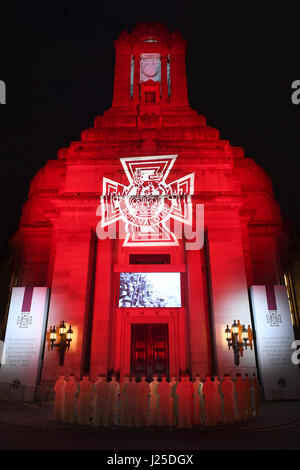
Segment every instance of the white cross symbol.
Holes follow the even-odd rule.
[[[105,227],[119,220],[125,222],[125,240],[122,246],[149,246],[158,245],[179,246],[176,235],[166,226],[171,218],[185,224],[192,225],[192,210],[191,197],[194,192],[194,172],[171,183],[165,183],[168,175],[178,155],[164,155],[162,156],[154,156],[122,158],[120,160],[129,183],[128,186],[105,177],[103,179],[103,187],[101,201],[101,228]]]

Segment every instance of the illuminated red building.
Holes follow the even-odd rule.
[[[204,376],[208,373],[236,373],[232,351],[228,350],[224,330],[235,318],[247,327],[252,324],[248,292],[249,286],[283,284],[288,241],[282,227],[283,223],[279,206],[274,197],[270,177],[250,158],[245,158],[243,150],[219,138],[219,131],[206,125],[205,117],[190,108],[188,101],[185,60],[186,43],[178,32],[170,33],[162,24],[140,24],[130,33],[123,31],[115,42],[115,71],[112,107],[101,116],[97,116],[93,127],[82,132],[81,140],[59,151],[57,159],[48,161],[31,182],[29,194],[14,243],[21,254],[19,286],[49,286],[51,293],[42,374],[42,383],[54,380],[62,372],[80,375],[86,372],[94,379],[98,373],[143,374],[166,373],[170,376],[185,371]],[[49,348],[49,330],[63,320],[71,325],[74,333],[70,349],[66,352],[63,367],[59,366],[57,353]],[[240,359],[239,372],[256,372],[255,351],[248,349]],[[194,241],[188,229],[196,232]],[[182,227],[182,236],[178,235],[178,227]],[[151,235],[144,234],[146,225]]]

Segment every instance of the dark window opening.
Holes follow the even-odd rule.
[[[168,55],[167,60],[167,75],[168,91],[168,96],[170,99],[171,95],[171,72],[170,59],[170,55]]]
[[[156,101],[156,93],[154,92],[145,92],[145,103],[155,103]]]
[[[131,63],[130,80],[130,95],[132,99],[133,97],[133,93],[134,77],[134,64],[135,60],[134,56],[131,56]]]
[[[129,257],[129,264],[159,264],[170,264],[171,260],[170,258],[170,254],[130,254]]]

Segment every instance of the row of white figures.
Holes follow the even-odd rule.
[[[72,374],[67,382],[61,375],[55,385],[55,418],[65,423],[92,424],[96,426],[109,426],[113,425],[130,426],[176,426],[182,428],[202,424],[208,426],[215,426],[221,423],[232,423],[236,421],[245,421],[250,417],[260,415],[259,408],[259,386],[255,373],[251,381],[246,373],[244,381],[238,373],[237,378],[234,382],[229,375],[225,375],[223,380],[219,381],[216,375],[213,380],[208,375],[203,383],[198,374],[195,378],[195,382],[191,382],[189,375],[183,374],[179,383],[173,375],[169,383],[164,375],[159,382],[155,375],[149,384],[145,377],[141,377],[141,381],[137,382],[135,377],[130,378],[126,375],[120,386],[115,374],[109,382],[104,375],[100,375],[93,384],[86,375],[78,384]]]

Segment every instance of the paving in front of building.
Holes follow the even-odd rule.
[[[181,450],[298,450],[300,446],[300,406],[299,401],[267,402],[260,403],[263,416],[251,419],[244,423],[222,425],[212,428],[197,426],[190,429],[165,428],[153,427],[127,428],[116,426],[105,428],[65,424],[53,420],[53,407],[54,403],[50,401],[41,404],[31,403],[0,402],[0,450],[133,450],[164,450],[168,449]]]

